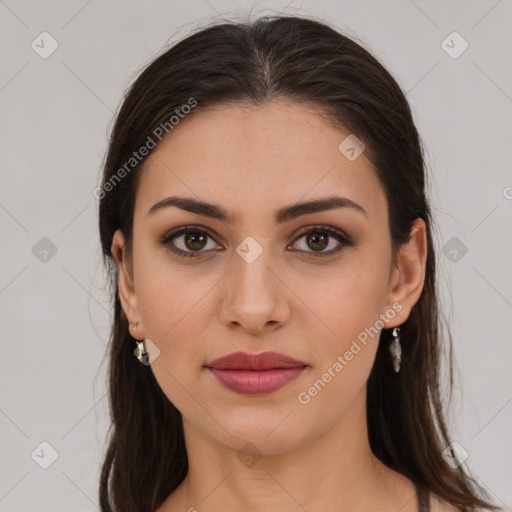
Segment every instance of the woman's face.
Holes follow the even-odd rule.
[[[380,330],[404,323],[423,286],[424,255],[412,248],[401,268],[392,264],[386,199],[373,168],[364,152],[354,159],[362,148],[350,138],[338,149],[349,133],[342,133],[317,116],[310,106],[274,102],[261,107],[230,105],[195,112],[181,121],[147,158],[137,193],[133,227],[132,260],[121,259],[122,232],[115,233],[112,251],[121,267],[119,290],[124,310],[131,322],[141,322],[133,335],[139,339],[148,338],[161,352],[150,366],[164,393],[183,415],[184,425],[208,438],[236,450],[249,443],[262,453],[281,453],[306,444],[353,419],[363,429],[365,387],[376,353]],[[252,388],[252,395],[225,386],[207,366],[217,358],[238,351],[256,354],[269,351],[281,353],[306,365],[279,389]],[[213,205],[201,214],[173,206],[152,207],[170,196]],[[291,206],[335,197],[346,198],[345,207],[294,210]],[[180,234],[162,243],[169,231],[192,225],[201,232]],[[228,216],[221,221],[220,210]]]

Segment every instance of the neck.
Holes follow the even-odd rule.
[[[275,512],[285,510],[333,510],[357,512],[371,510],[418,510],[409,506],[416,506],[415,491],[410,481],[383,465],[371,452],[366,425],[366,403],[364,390],[341,420],[321,436],[293,450],[271,455],[242,456],[238,451],[217,443],[184,418],[183,421],[189,465],[189,470],[185,479],[158,512],[206,510],[212,512],[234,510]]]

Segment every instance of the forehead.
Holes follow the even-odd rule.
[[[181,120],[157,146],[144,163],[138,192],[136,209],[147,211],[155,203],[170,195],[194,196],[224,205],[242,219],[260,210],[273,212],[282,205],[330,195],[342,195],[362,205],[371,217],[385,215],[387,208],[384,194],[372,164],[364,153],[351,162],[340,150],[339,145],[350,133],[336,128],[324,118],[311,106],[304,104],[273,102],[264,105],[230,104],[199,110]]]

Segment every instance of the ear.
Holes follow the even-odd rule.
[[[130,324],[139,321],[139,318],[136,294],[133,281],[133,274],[132,263],[125,249],[125,239],[123,234],[119,229],[114,233],[111,248],[111,253],[116,263],[118,276],[118,290],[119,296],[123,310]],[[134,330],[130,329],[130,333],[134,338],[137,332],[141,330],[138,325]]]
[[[418,218],[414,222],[411,228],[411,234],[410,239],[407,243],[402,245],[397,256],[397,260],[392,269],[389,283],[388,310],[395,304],[393,309],[397,312],[393,319],[385,320],[385,328],[390,328],[398,326],[407,320],[413,307],[419,299],[422,292],[425,279],[427,251],[428,251],[426,225],[422,218]],[[400,310],[398,304],[402,306]]]

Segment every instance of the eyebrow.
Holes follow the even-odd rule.
[[[281,208],[275,212],[274,219],[276,224],[280,224],[291,220],[303,215],[341,208],[350,208],[361,213],[368,218],[367,211],[359,204],[345,197],[335,196],[330,197],[304,202],[298,203]],[[224,222],[231,223],[235,222],[238,216],[220,206],[192,198],[172,196],[164,199],[153,205],[148,212],[148,216],[169,207],[176,207],[189,212],[216,219]]]

